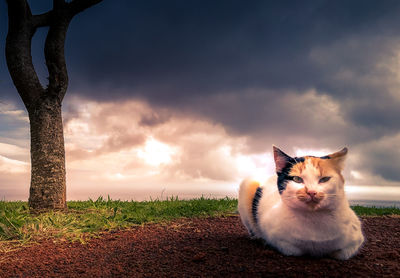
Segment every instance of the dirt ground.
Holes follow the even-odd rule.
[[[249,239],[245,230],[237,216],[221,218],[191,219],[182,219],[166,224],[150,224],[126,230],[106,233],[100,237],[91,240],[87,244],[63,242],[55,243],[51,240],[46,240],[34,245],[10,252],[0,252],[0,277],[400,277],[400,217],[370,217],[362,218],[364,231],[367,241],[358,255],[347,261],[339,261],[328,258],[294,257],[286,257],[256,241]]]

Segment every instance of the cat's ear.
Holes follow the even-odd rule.
[[[343,170],[344,166],[344,164],[348,151],[348,150],[346,147],[341,150],[337,152],[330,154],[327,156],[337,167],[339,170]]]
[[[282,172],[282,171],[291,160],[293,160],[290,156],[286,154],[278,148],[274,146],[273,145],[273,150],[275,163],[276,167],[276,172],[278,173]]]

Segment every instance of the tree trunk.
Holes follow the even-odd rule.
[[[29,207],[35,211],[46,210],[63,210],[67,208],[66,203],[66,187],[65,164],[65,153],[64,146],[63,127],[61,111],[61,104],[58,98],[46,97],[35,102],[29,109],[30,128],[31,138],[31,182],[29,202]]]
[[[53,9],[40,15],[32,15],[29,5],[27,0],[6,0],[8,5],[9,27],[6,42],[6,58],[9,71],[15,85],[29,113],[31,140],[31,182],[29,202],[29,206],[34,213],[49,210],[63,210],[67,209],[66,200],[66,183],[65,156],[61,107],[61,103],[67,90],[68,82],[68,77],[65,60],[64,51],[65,38],[70,21],[77,14],[103,0],[74,0],[66,2],[65,0],[53,0]],[[40,83],[32,62],[31,49],[32,38],[38,28],[48,26],[49,30],[46,38],[44,50],[46,63],[49,73],[49,83],[46,90]]]

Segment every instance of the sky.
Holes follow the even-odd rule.
[[[344,173],[350,194],[360,198],[400,199],[400,2],[395,0],[370,1],[366,0],[340,1],[246,1],[228,0],[176,1],[148,0],[137,1],[119,0],[106,0],[73,18],[68,31],[65,49],[70,85],[63,103],[64,133],[66,145],[67,199],[83,199],[109,195],[114,198],[139,200],[151,196],[178,195],[182,197],[203,196],[235,196],[239,182],[248,175],[262,180],[274,174],[272,144],[291,155],[324,155],[348,147],[349,152]],[[29,123],[26,111],[7,71],[4,52],[7,29],[7,7],[5,1],[0,1],[0,123],[0,198],[27,200],[30,180]],[[45,87],[48,75],[44,60],[43,45],[47,30],[41,27],[33,37],[32,54],[37,74]],[[51,1],[29,1],[33,14],[43,13],[52,7]]]

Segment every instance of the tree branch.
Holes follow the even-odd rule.
[[[70,22],[74,15],[102,1],[103,0],[75,0],[68,3],[63,0],[53,0],[53,10],[50,15],[50,26],[48,34],[46,38],[45,47],[45,57],[49,75],[49,84],[46,93],[47,95],[57,97],[61,105],[61,103],[65,95],[68,85],[68,77],[64,52],[64,48],[67,30]]]
[[[12,18],[18,20],[17,16],[21,19],[26,20],[30,17],[32,16],[31,11],[29,5],[26,0],[14,0],[16,1],[10,0],[6,0],[6,1],[8,5],[8,9],[9,13],[10,13],[16,17]]]
[[[49,74],[49,83],[46,91],[47,95],[57,97],[59,100],[60,105],[67,90],[68,82],[68,77],[65,58],[64,51],[65,40],[68,27],[71,18],[67,15],[63,13],[63,9],[60,13],[55,9],[53,16],[57,18],[57,20],[52,20],[46,39],[44,48],[46,64]]]
[[[52,11],[51,11],[38,15],[33,15],[32,18],[32,23],[34,28],[36,28],[48,26],[50,25],[51,15],[52,15]]]
[[[74,16],[79,13],[92,6],[97,4],[101,2],[103,0],[74,0],[69,3],[68,4],[69,8],[71,12],[72,16]]]
[[[66,4],[65,0],[53,0],[53,8],[56,9],[62,8],[62,7],[66,5]]]
[[[63,0],[53,0],[53,10],[39,15],[32,15],[29,5],[27,0],[6,0],[8,4],[9,24],[9,30],[6,43],[6,58],[10,74],[17,89],[24,103],[28,110],[30,105],[43,96],[48,96],[57,98],[60,106],[66,92],[68,84],[68,77],[65,59],[64,50],[65,40],[68,27],[71,20],[75,15],[96,4],[103,0],[74,0],[70,2]],[[49,75],[49,83],[46,91],[41,85],[34,68],[31,55],[31,44],[32,38],[37,28],[49,25],[49,30],[46,39],[44,52]]]
[[[6,41],[6,56],[7,64],[12,80],[26,107],[29,109],[30,104],[44,92],[36,73],[32,62],[31,49],[31,41],[36,29],[32,23],[32,15],[29,5],[26,0],[7,0],[8,8],[9,28]]]

